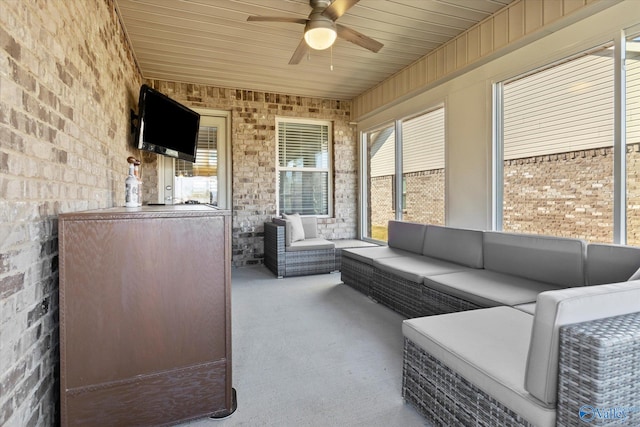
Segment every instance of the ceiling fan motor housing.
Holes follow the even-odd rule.
[[[331,2],[326,0],[310,0],[310,4],[314,8],[310,14],[304,30],[306,43],[313,49],[322,50],[327,48],[332,45],[336,37],[336,27],[334,21],[330,18],[322,14],[326,8]],[[316,29],[319,33],[323,33],[321,36],[317,34],[314,38],[317,40],[314,44],[310,39],[311,35],[310,31],[312,31]]]
[[[313,9],[319,8],[323,9],[321,11],[328,7],[331,3],[331,0],[311,0],[309,1],[310,5]]]

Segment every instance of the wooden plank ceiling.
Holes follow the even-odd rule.
[[[268,22],[246,22],[249,15],[307,18],[311,10],[308,0],[115,0],[144,78],[205,84],[223,87],[343,100],[351,99],[382,81],[513,1],[509,0],[361,0],[336,21],[385,44],[377,54],[339,38],[332,48],[322,51],[313,50],[297,66],[288,64],[303,35],[304,26],[296,23]]]

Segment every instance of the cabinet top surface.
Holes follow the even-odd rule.
[[[59,218],[62,220],[69,219],[99,219],[102,217],[110,219],[118,218],[127,219],[141,218],[146,217],[150,218],[155,217],[188,217],[211,216],[221,216],[230,215],[231,211],[221,209],[208,205],[190,205],[151,205],[133,208],[117,207],[68,213],[60,214]]]

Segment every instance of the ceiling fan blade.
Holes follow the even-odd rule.
[[[294,65],[299,64],[303,57],[304,57],[308,50],[308,46],[306,42],[303,37],[300,42],[292,56],[289,62],[289,65]]]
[[[367,49],[376,53],[385,45],[369,37],[350,28],[344,26],[340,24],[336,24],[337,34],[340,37],[357,45]]]
[[[328,6],[321,14],[335,21],[342,16],[354,5],[360,1],[358,0],[336,0]]]
[[[249,16],[246,21],[275,22],[282,22],[293,23],[306,24],[308,20],[307,18],[280,17],[266,16]]]

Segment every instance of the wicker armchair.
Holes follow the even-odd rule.
[[[317,236],[317,219],[313,217],[301,217],[304,230],[305,240],[292,241],[291,237],[292,233],[290,221],[274,218],[272,222],[265,222],[264,227],[264,265],[280,278],[285,277],[325,273],[329,273],[335,270],[335,247],[334,243]]]

